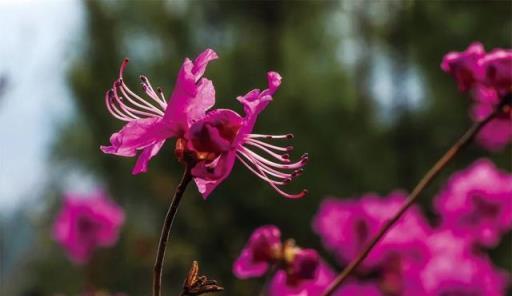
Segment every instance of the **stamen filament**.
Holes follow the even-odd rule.
[[[270,186],[272,186],[274,190],[283,196],[287,198],[294,199],[296,199],[304,197],[308,192],[305,188],[302,192],[295,194],[290,194],[285,192],[278,187],[277,188],[276,184],[269,182]],[[259,170],[261,174],[265,175],[265,173],[258,169]]]
[[[251,156],[242,151],[237,151],[244,156],[256,166],[258,166],[265,171],[271,175],[272,175],[278,178],[285,179],[290,179],[292,178],[292,174],[291,174],[280,172],[269,167],[259,161]]]
[[[112,115],[118,119],[124,121],[131,121],[135,119],[135,118],[129,116],[124,114],[117,109],[113,104],[112,99],[113,94],[110,92],[113,90],[109,90],[105,95],[105,100],[106,106],[108,110],[111,114]]]
[[[267,177],[264,173],[260,171],[261,172],[256,171],[256,169],[249,165],[241,156],[237,154],[236,157],[253,173],[258,177],[268,183],[274,185],[272,184],[281,185],[286,185],[286,183],[279,181],[273,180]]]
[[[293,148],[292,146],[282,147],[274,145],[258,140],[248,137],[245,139],[247,143],[251,142],[252,143],[256,143],[266,147],[272,149],[279,151],[285,152],[289,152],[293,150]]]
[[[146,85],[147,89],[145,89],[146,93],[154,100],[160,104],[164,109],[167,107],[167,102],[166,102],[164,97],[162,95],[162,101],[159,100],[160,97],[157,94],[154,90],[149,80],[146,76],[142,75],[140,77],[143,83],[143,85]],[[158,87],[157,90],[159,89]]]
[[[156,115],[156,114],[138,110],[128,106],[123,102],[122,101],[122,97],[119,96],[115,88],[114,87],[113,95],[114,93],[114,97],[121,108],[122,109],[127,113],[130,115],[132,115],[137,118],[139,118],[132,113],[134,113],[145,116],[146,117],[154,117],[159,115]]]
[[[162,116],[163,112],[136,94],[128,88],[124,82],[125,81],[120,81],[120,87],[118,86],[126,99],[136,106],[151,112],[155,113],[155,115],[159,115]],[[146,105],[143,105],[134,100],[129,96],[131,95],[135,98],[144,103]]]
[[[251,138],[258,138],[275,139],[291,139],[293,138],[293,134],[277,135],[273,135],[255,134],[249,134],[248,136]]]
[[[256,147],[260,149],[270,155],[276,159],[286,162],[290,162],[290,160],[283,155],[275,153],[264,146],[254,142],[248,141],[247,140],[246,144]]]
[[[279,164],[268,160],[242,146],[241,145],[240,149],[245,151],[263,163],[275,168],[288,169],[296,169],[301,168],[305,165],[305,161],[307,158],[307,156],[302,156],[300,160],[294,163],[284,164]]]

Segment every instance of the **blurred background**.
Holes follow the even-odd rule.
[[[297,156],[308,151],[311,160],[304,175],[291,185],[296,189],[308,188],[312,194],[302,200],[285,200],[238,163],[228,179],[204,202],[193,185],[189,187],[174,226],[164,272],[164,291],[173,296],[177,292],[192,260],[200,260],[202,272],[220,281],[230,295],[256,295],[264,280],[236,281],[231,272],[231,266],[253,229],[264,224],[278,224],[285,237],[294,237],[300,245],[316,248],[336,267],[333,256],[323,250],[319,238],[311,231],[310,222],[324,196],[353,197],[369,191],[384,195],[396,189],[410,190],[422,175],[470,124],[468,96],[458,92],[455,82],[440,70],[439,64],[446,51],[465,49],[471,41],[481,40],[487,48],[511,47],[512,25],[510,1],[288,1],[284,2],[220,1],[2,1],[0,5],[0,178],[0,291],[2,295],[75,295],[84,287],[84,273],[92,274],[97,287],[131,295],[148,295],[156,246],[169,198],[181,175],[181,167],[173,156],[173,141],[169,142],[151,164],[149,173],[137,176],[129,174],[135,160],[104,155],[99,149],[122,124],[108,113],[102,97],[117,76],[119,65],[125,56],[132,60],[125,75],[129,85],[136,86],[138,74],[145,74],[168,94],[173,87],[177,72],[185,56],[194,57],[205,48],[215,49],[221,58],[208,66],[207,77],[215,82],[218,106],[242,110],[235,98],[251,89],[266,87],[266,71],[276,69],[283,77],[283,84],[270,107],[260,116],[255,132],[276,133],[293,132]],[[98,251],[89,267],[74,267],[51,237],[52,223],[65,191],[88,192],[98,186],[105,188],[126,211],[127,219],[116,247]],[[431,199],[447,176],[481,157],[489,157],[502,169],[511,171],[510,149],[492,155],[477,146],[472,146],[456,159],[422,197],[423,208],[432,218]],[[491,254],[495,264],[512,272],[511,239],[509,234]]]

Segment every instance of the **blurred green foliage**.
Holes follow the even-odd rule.
[[[273,102],[260,118],[255,131],[267,133],[293,132],[297,154],[308,152],[311,160],[304,175],[290,186],[299,190],[306,186],[312,194],[301,200],[284,200],[238,163],[229,179],[204,202],[193,186],[189,187],[172,232],[164,273],[165,295],[176,295],[192,260],[200,260],[202,272],[222,283],[227,291],[226,295],[255,295],[262,285],[262,280],[236,281],[231,272],[232,264],[253,229],[264,224],[277,224],[285,237],[294,237],[300,245],[322,249],[319,239],[312,233],[310,222],[321,200],[327,195],[353,197],[371,191],[384,195],[398,188],[410,190],[428,168],[470,124],[467,96],[458,92],[455,83],[438,68],[442,57],[448,50],[463,50],[471,41],[480,40],[488,47],[510,47],[511,36],[510,1],[346,1],[342,2],[320,1],[255,2],[251,1],[84,1],[88,23],[80,50],[84,53],[69,72],[69,81],[76,97],[77,117],[62,129],[60,139],[54,149],[54,159],[62,168],[77,167],[97,175],[127,212],[127,220],[119,244],[113,249],[100,250],[89,267],[73,267],[48,235],[53,215],[58,207],[58,173],[54,187],[49,189],[50,211],[40,219],[31,259],[26,263],[19,289],[28,295],[50,295],[57,292],[75,294],[84,287],[86,278],[92,279],[96,287],[125,292],[131,295],[148,295],[157,240],[170,197],[181,174],[181,168],[173,156],[173,142],[169,142],[151,164],[149,173],[137,177],[130,174],[134,160],[103,155],[98,148],[123,124],[111,117],[104,106],[103,96],[115,78],[122,58],[128,56],[131,62],[125,75],[130,86],[136,87],[138,74],[145,74],[168,94],[184,57],[193,57],[207,47],[215,49],[221,57],[207,69],[207,76],[215,82],[218,106],[242,110],[234,98],[253,88],[266,86],[265,73],[273,69],[283,74],[283,83]],[[449,173],[466,166],[479,157],[490,157],[501,167],[510,170],[510,151],[492,155],[474,145],[456,159],[420,200],[431,217],[430,200]],[[495,263],[511,269],[510,242],[510,236],[494,254]],[[407,91],[407,81],[413,68],[422,83],[419,91]],[[379,72],[374,69],[383,55],[389,58],[389,71]],[[392,89],[380,91],[380,81],[390,81]],[[385,105],[381,101],[385,91],[390,99]],[[411,101],[411,94],[418,96],[419,103]],[[335,264],[330,255],[322,250],[326,258]]]

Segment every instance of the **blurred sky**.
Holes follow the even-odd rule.
[[[72,112],[71,95],[66,82],[66,71],[73,58],[77,56],[84,22],[83,8],[78,0],[18,1],[10,1],[0,0],[0,34],[2,41],[0,48],[0,75],[5,82],[5,88],[0,95],[0,159],[0,214],[8,213],[27,200],[33,200],[38,194],[52,168],[46,161],[52,140],[58,131],[58,127]]]

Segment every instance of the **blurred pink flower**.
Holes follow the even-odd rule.
[[[441,64],[442,69],[453,76],[457,82],[460,90],[465,91],[469,90],[475,83],[478,80],[482,77],[482,69],[477,62],[486,54],[483,45],[479,42],[473,42],[464,52],[450,52],[445,55]]]
[[[342,263],[347,263],[353,259],[363,247],[377,232],[384,223],[395,214],[405,201],[405,194],[397,191],[383,198],[373,194],[368,194],[358,199],[338,199],[330,198],[323,201],[313,221],[313,229],[321,238],[327,248],[335,253]],[[398,253],[402,259],[406,257],[418,261],[425,260],[423,238],[431,232],[428,222],[424,217],[419,207],[413,207],[407,212],[376,246],[362,264],[364,270],[386,264],[387,260],[394,257]]]
[[[460,235],[470,236],[475,241],[485,246],[493,247],[497,245],[502,235],[512,229],[512,174],[497,169],[491,161],[484,159],[477,161],[465,170],[455,173],[449,180],[447,184],[434,200],[435,209],[441,215],[442,225],[451,228]]]
[[[461,91],[473,90],[473,94],[475,101],[471,111],[474,120],[480,121],[489,116],[500,103],[500,101],[510,96],[512,89],[512,50],[499,49],[495,49],[489,53],[485,53],[482,43],[475,42],[469,46],[467,50],[463,52],[451,52],[445,55],[441,67],[446,72],[452,75],[457,82]],[[477,136],[477,141],[485,148],[493,151],[503,149],[512,139],[512,111],[510,105],[497,115],[497,117],[484,127]]]
[[[483,80],[486,85],[491,86],[496,89],[498,93],[502,95],[508,93],[512,91],[512,49],[495,49],[487,54],[483,58],[479,60],[479,65],[483,70],[484,76]]]
[[[440,229],[425,240],[428,245],[430,254],[430,259],[424,267],[413,272],[407,274],[408,279],[418,284],[416,285],[409,285],[402,294],[405,295],[430,296],[453,295],[471,295],[500,296],[505,295],[506,286],[509,279],[507,274],[493,266],[490,260],[483,254],[479,254],[472,250],[470,241],[463,237],[456,236],[450,229]]]
[[[64,197],[64,202],[62,207],[56,218],[53,229],[53,235],[56,241],[64,248],[72,262],[79,264],[85,264],[91,257],[94,250],[99,247],[111,247],[117,242],[119,234],[119,230],[124,221],[124,211],[120,207],[107,197],[104,192],[98,190],[88,196],[83,196],[73,193],[66,193]]]
[[[279,271],[283,271],[285,275],[285,285],[292,287],[300,286],[302,282],[312,280],[317,277],[320,260],[319,256],[315,250],[296,247],[294,240],[288,240],[284,243],[281,243],[281,238],[279,229],[276,226],[270,225],[257,228],[253,233],[249,241],[242,251],[240,257],[233,263],[233,272],[237,278],[245,279],[262,276],[269,271],[271,266]]]
[[[278,261],[282,247],[280,230],[275,225],[266,225],[256,229],[251,236],[247,244],[242,251],[240,257],[235,262],[233,266],[233,273],[239,278],[243,279],[263,276],[268,270],[270,265]]]
[[[217,54],[212,49],[207,49],[196,58],[193,62],[187,58],[179,72],[177,82],[168,103],[160,89],[154,90],[146,77],[141,76],[143,88],[152,101],[146,100],[132,92],[125,84],[122,76],[128,60],[123,61],[118,79],[107,93],[105,97],[107,108],[114,117],[127,122],[121,130],[110,137],[111,146],[101,146],[101,150],[106,153],[130,157],[136,156],[138,150],[142,150],[132,172],[136,174],[147,171],[149,160],[157,154],[168,138],[177,137],[176,152],[180,160],[192,158],[193,167],[191,171],[199,191],[205,199],[230,173],[237,158],[257,176],[268,183],[280,194],[288,198],[299,198],[305,196],[306,190],[296,194],[285,193],[280,187],[287,184],[302,173],[302,167],[306,164],[308,157],[304,155],[296,162],[292,163],[288,157],[292,147],[283,147],[266,143],[263,139],[290,139],[293,135],[273,135],[251,134],[259,113],[272,101],[273,95],[281,84],[281,76],[274,71],[267,74],[268,88],[262,91],[255,89],[238,99],[244,108],[244,117],[229,109],[218,109],[207,112],[215,104],[215,90],[211,81],[202,77],[209,62],[217,58]],[[261,151],[278,161],[272,161],[252,151],[250,147]]]
[[[278,271],[273,278],[269,288],[269,296],[317,296],[322,294],[328,286],[334,279],[336,275],[328,265],[324,261],[320,261],[316,276],[312,279],[303,281],[297,285],[290,285],[287,281],[287,276],[285,271]],[[333,295],[336,296],[378,296],[383,295],[375,282],[358,282],[352,280],[342,285]]]

